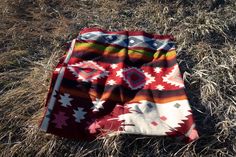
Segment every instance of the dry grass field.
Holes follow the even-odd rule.
[[[221,156],[230,157],[236,156],[236,0],[230,0],[124,0],[0,0],[0,156],[6,157],[11,156],[53,156],[57,157],[66,156],[70,157],[77,156],[105,157],[110,156],[137,156],[141,157],[164,156],[177,156],[192,157],[196,156],[213,157]],[[43,133],[38,128],[38,123],[42,116],[46,96],[49,86],[51,73],[61,55],[65,52],[66,42],[76,37],[79,31],[85,27],[96,27],[111,30],[143,30],[150,33],[171,34],[175,36],[177,45],[178,61],[183,74],[187,92],[194,114],[200,135],[200,139],[187,145],[169,137],[153,137],[133,135],[118,136],[90,142],[71,140]]]

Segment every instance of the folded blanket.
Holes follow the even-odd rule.
[[[155,35],[140,31],[120,31],[112,32],[94,28],[86,28],[81,31],[79,36],[73,40],[68,51],[60,60],[52,75],[51,85],[48,94],[45,113],[40,125],[41,129],[47,132],[64,137],[83,139],[92,139],[109,135],[123,134],[162,135],[177,136],[182,139],[189,142],[198,138],[198,134],[195,128],[191,110],[185,92],[183,80],[176,59],[176,50],[172,35]]]

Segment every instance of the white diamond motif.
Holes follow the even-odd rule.
[[[92,61],[84,61],[82,62],[70,65],[68,65],[68,69],[72,72],[74,76],[78,78],[78,80],[83,80],[81,81],[87,82],[95,80],[101,78],[103,78],[108,75],[109,72],[105,70],[102,66],[99,66],[96,62]]]

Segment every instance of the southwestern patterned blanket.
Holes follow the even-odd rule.
[[[196,130],[191,110],[185,92],[183,80],[176,59],[176,51],[173,36],[169,35],[159,35],[149,34],[143,31],[119,31],[113,32],[95,28],[85,28],[80,33],[78,37],[71,42],[70,48],[64,56],[60,60],[52,75],[51,85],[47,97],[45,113],[40,125],[40,128],[46,132],[69,138],[90,139],[123,133],[128,134],[156,135],[160,136],[164,135],[175,136],[188,142],[198,138],[198,134]]]

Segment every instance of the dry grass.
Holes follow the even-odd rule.
[[[174,2],[167,0],[113,0],[73,0],[69,1],[63,0],[0,0],[0,7],[0,116],[0,156],[7,156],[115,156],[221,156],[236,156],[236,150],[236,31],[236,2],[232,0],[178,0]],[[187,90],[201,137],[198,141],[185,145],[167,137],[123,136],[108,138],[91,142],[76,141],[60,138],[40,132],[37,127],[38,122],[41,117],[52,70],[58,59],[65,51],[65,42],[75,37],[81,28],[94,26],[111,30],[136,29],[163,34],[172,33],[176,38],[178,49],[178,61],[184,76]]]

